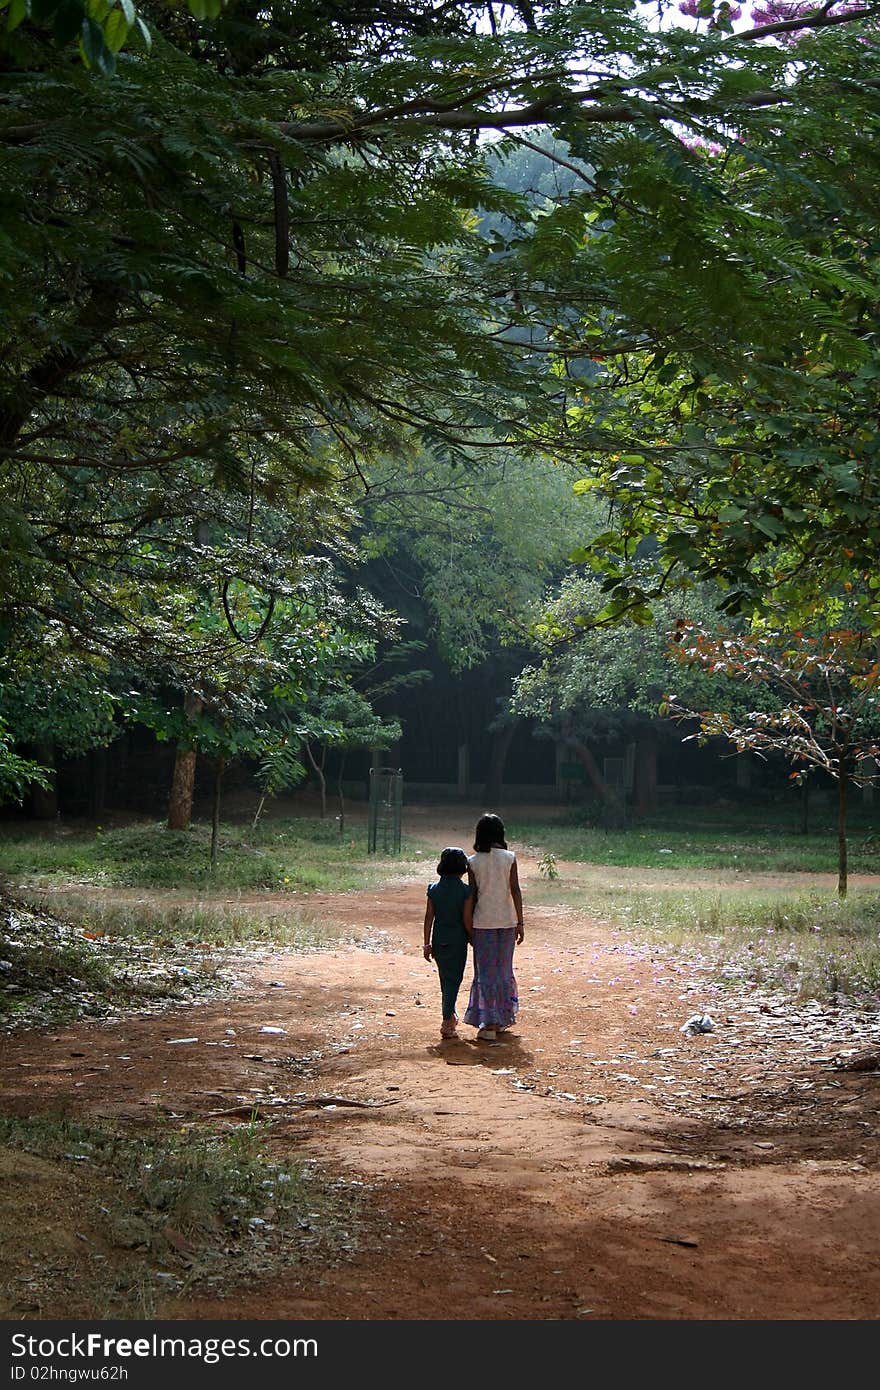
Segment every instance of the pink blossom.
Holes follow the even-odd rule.
[[[752,6],[751,16],[755,26],[814,16],[819,12],[820,6],[813,0],[762,0],[762,3]],[[829,8],[831,14],[840,15],[863,9],[865,5],[859,0],[842,0]]]
[[[692,150],[697,150],[710,155],[717,155],[722,153],[723,147],[715,141],[705,140],[696,136],[682,135],[677,137],[683,145]]]
[[[819,5],[813,0],[763,0],[758,4],[753,6],[751,12],[751,21],[756,28],[802,18],[806,19],[817,15],[820,11]],[[863,0],[841,0],[829,7],[828,13],[832,16],[839,16],[864,10]],[[808,32],[801,29],[794,29],[777,35],[780,42],[787,44],[796,44],[806,37]]]

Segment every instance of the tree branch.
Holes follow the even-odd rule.
[[[811,15],[772,23],[729,36],[727,42],[738,41],[747,41],[805,29],[816,29],[838,24],[854,22],[863,18],[877,17],[879,9],[875,6],[861,10],[835,15],[828,14],[826,6]]]

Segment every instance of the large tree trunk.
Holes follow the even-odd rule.
[[[515,733],[521,720],[515,719],[493,733],[486,781],[484,791],[484,800],[487,805],[496,805],[501,803],[503,795],[504,773],[509,752]]]
[[[175,761],[169,804],[168,821],[168,828],[174,830],[184,830],[189,826],[191,819],[197,754],[195,749],[178,745]]]
[[[168,828],[174,830],[182,830],[188,827],[191,822],[197,753],[196,748],[182,739],[177,746],[169,803]],[[192,719],[202,710],[203,702],[201,698],[190,694],[185,697],[184,708],[187,719]]]
[[[655,730],[649,728],[637,733],[636,746],[633,797],[635,814],[640,817],[652,814],[657,810],[657,735]]]
[[[847,819],[849,774],[842,761],[839,765],[838,792],[838,895],[842,900],[846,897],[848,884]]]

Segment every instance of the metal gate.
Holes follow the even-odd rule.
[[[369,776],[370,789],[368,831],[368,853],[399,854],[401,847],[401,832],[403,777],[401,769],[381,768],[371,768]]]

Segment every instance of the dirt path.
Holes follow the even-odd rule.
[[[507,1319],[873,1319],[880,1308],[879,1074],[835,1069],[831,1060],[864,1044],[864,1032],[843,1009],[805,1010],[793,1018],[771,998],[723,995],[673,956],[629,943],[624,936],[569,909],[534,907],[527,912],[527,940],[516,956],[522,1012],[516,1030],[495,1045],[439,1038],[439,990],[419,950],[425,885],[421,880],[369,894],[309,897],[309,908],[359,931],[361,944],[259,961],[246,992],[221,1004],[7,1039],[0,1051],[0,1076],[9,1108],[25,1113],[62,1107],[79,1116],[143,1117],[158,1106],[182,1120],[237,1124],[253,1104],[277,1120],[274,1143],[284,1152],[313,1160],[321,1170],[361,1181],[374,1238],[350,1260],[225,1299],[168,1300],[163,1316],[211,1318]],[[707,1008],[718,1021],[715,1033],[685,1038],[682,1021]],[[521,861],[527,896],[534,866]]]

